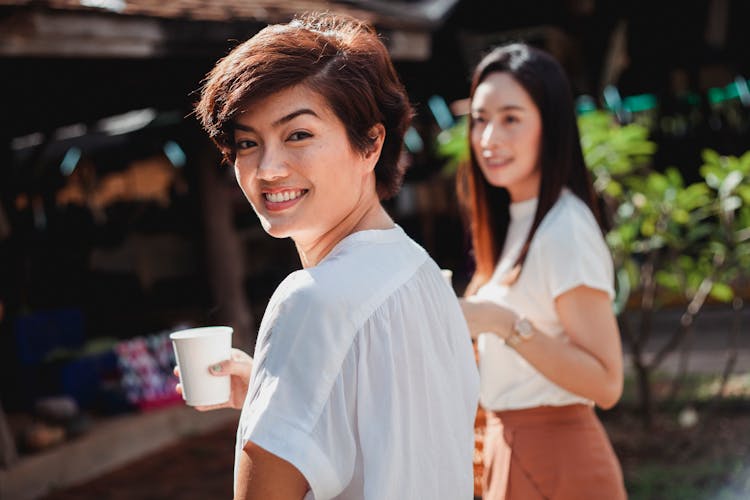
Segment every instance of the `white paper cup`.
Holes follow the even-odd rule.
[[[231,338],[233,328],[225,326],[208,327],[194,328],[174,332],[170,334],[178,366],[180,370],[180,382],[182,386],[182,393],[187,405],[194,406],[199,406],[219,404],[227,402],[230,396],[230,376],[213,376],[209,370],[210,366],[230,358],[231,352]]]
[[[452,283],[453,271],[449,269],[441,269],[441,273],[448,286],[452,288]]]

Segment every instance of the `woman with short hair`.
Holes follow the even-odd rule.
[[[327,15],[304,17],[283,25],[269,26],[233,50],[207,75],[195,113],[234,170],[239,184],[269,235],[293,239],[304,268],[289,275],[275,291],[263,316],[253,361],[245,356],[222,364],[222,373],[233,375],[238,392],[247,390],[238,427],[235,468],[235,498],[396,499],[468,499],[473,495],[473,423],[478,397],[478,375],[466,324],[457,300],[434,261],[392,221],[380,202],[398,191],[404,171],[397,161],[413,111],[383,44],[372,29],[353,19]]]

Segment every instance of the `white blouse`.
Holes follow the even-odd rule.
[[[473,490],[473,425],[479,390],[478,374],[467,327],[455,296],[432,259],[398,227],[392,229],[360,231],[343,239],[319,265],[292,273],[279,286],[270,301],[260,327],[251,382],[239,424],[236,447],[236,464],[245,445],[249,440],[296,466],[311,486],[306,499],[472,499]]]
[[[505,245],[493,277],[478,291],[477,295],[502,305],[529,319],[540,332],[554,337],[564,335],[563,328],[555,308],[555,298],[576,287],[582,285],[605,291],[614,299],[614,273],[611,255],[594,216],[584,202],[565,188],[558,200],[543,219],[534,236],[519,279],[510,286],[501,284],[502,279],[511,269],[520,252],[532,223],[537,205],[537,199],[511,204],[510,209],[511,220]],[[541,374],[515,351],[494,334],[484,333],[478,337],[481,387],[480,402],[484,408],[497,411],[549,405],[554,406],[582,403],[592,405],[591,401],[559,387]]]

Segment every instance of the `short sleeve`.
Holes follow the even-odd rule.
[[[356,356],[353,352],[356,332],[343,311],[319,296],[315,287],[302,282],[273,309],[261,328],[256,347],[254,368],[238,431],[239,444],[242,448],[250,441],[294,465],[307,480],[315,498],[330,498],[339,494],[352,477],[356,449],[353,427],[355,398]]]
[[[554,299],[577,286],[585,286],[606,292],[611,300],[615,298],[613,261],[607,245],[593,216],[584,205],[580,207],[571,204],[557,217],[548,221],[540,228],[541,238],[535,238],[540,257],[539,267],[542,271],[548,292]]]

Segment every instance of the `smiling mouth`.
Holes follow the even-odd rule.
[[[501,158],[485,158],[485,164],[491,167],[501,167],[507,165],[512,162],[513,158],[511,157],[503,157]]]
[[[264,198],[267,202],[274,203],[282,203],[296,200],[308,192],[308,189],[298,189],[296,190],[288,190],[270,193],[263,193]]]

